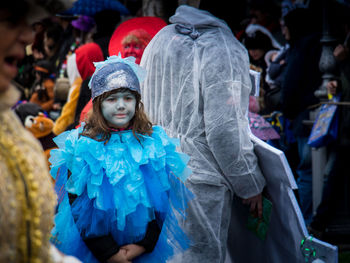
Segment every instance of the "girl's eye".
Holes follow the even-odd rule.
[[[134,99],[131,97],[126,97],[125,99],[126,101],[130,101]]]
[[[113,102],[117,99],[113,98],[107,98],[107,101],[109,102]]]

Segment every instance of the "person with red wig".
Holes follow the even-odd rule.
[[[146,17],[137,17],[127,20],[119,25],[114,32],[109,43],[108,51],[110,56],[114,55],[118,55],[120,51],[123,58],[130,56],[136,57],[136,63],[139,64],[144,50],[153,37],[164,27],[167,25],[165,21],[158,17],[144,16]]]
[[[135,63],[139,64],[141,60],[142,55],[145,48],[152,38],[150,34],[144,30],[142,29],[137,29],[132,31],[122,39],[122,55],[123,57],[127,57],[132,56],[136,58]]]

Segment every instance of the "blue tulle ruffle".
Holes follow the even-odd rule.
[[[192,196],[183,184],[190,172],[186,165],[189,159],[187,155],[175,151],[179,141],[167,137],[162,127],[154,126],[152,136],[139,135],[140,143],[130,131],[114,132],[107,144],[80,135],[82,128],[66,132],[56,137],[55,141],[59,148],[51,151],[51,174],[56,180],[56,190],[58,195],[59,209],[55,219],[55,227],[52,233],[57,247],[67,254],[73,255],[79,258],[84,262],[96,262],[80,237],[99,236],[111,233],[119,245],[134,243],[143,239],[149,222],[156,219],[163,228],[155,249],[152,253],[142,255],[138,260],[132,262],[163,262],[174,254],[182,251],[188,246],[189,241],[179,226],[175,215],[184,217],[187,203]],[[68,200],[68,193],[74,194],[78,197],[71,206]],[[70,174],[68,179],[68,170]]]

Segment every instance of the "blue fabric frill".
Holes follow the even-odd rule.
[[[100,142],[84,136],[80,136],[83,127],[65,132],[55,138],[55,142],[59,148],[51,151],[51,174],[56,180],[55,188],[58,196],[59,205],[51,240],[60,250],[66,254],[75,256],[84,262],[98,262],[85,245],[81,237],[93,237],[111,234],[119,245],[132,244],[143,239],[149,222],[156,219],[162,230],[155,248],[152,253],[143,254],[132,262],[164,262],[172,256],[185,250],[189,245],[190,241],[179,225],[178,221],[184,219],[187,202],[194,197],[186,188],[183,183],[191,172],[186,166],[189,158],[186,154],[176,152],[177,140],[168,137],[162,128],[154,125],[152,136],[138,134],[140,143],[134,136],[131,130],[126,131],[114,132],[108,142]],[[68,192],[78,196],[71,206],[69,203]],[[68,170],[70,174],[68,179]]]

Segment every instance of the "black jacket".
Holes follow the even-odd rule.
[[[288,58],[288,63],[285,72],[284,80],[282,83],[282,94],[281,99],[282,111],[285,117],[292,120],[292,129],[295,136],[308,136],[310,132],[310,127],[308,127],[301,122],[305,119],[309,119],[309,111],[308,107],[318,103],[319,99],[313,94],[320,86],[322,82],[322,74],[319,68],[319,62],[322,49],[321,50],[320,35],[318,34],[311,34],[301,38],[292,44],[290,48]]]

